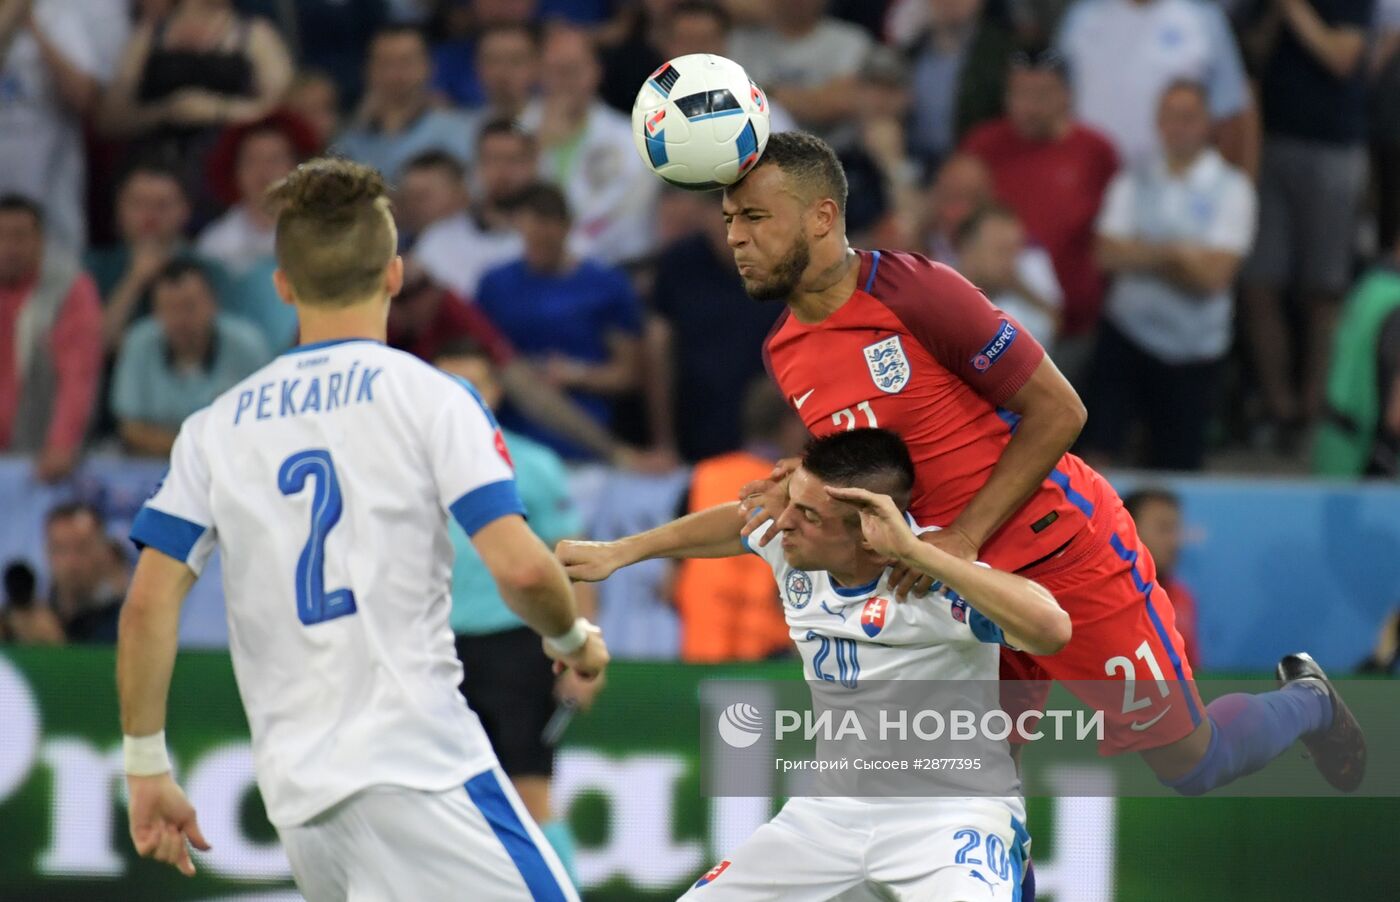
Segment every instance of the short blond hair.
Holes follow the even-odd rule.
[[[383,288],[386,269],[397,254],[397,233],[383,176],[372,168],[340,158],[318,158],[303,164],[269,190],[268,198],[278,207],[276,230],[276,260],[300,303],[329,306],[342,306],[368,299]]]

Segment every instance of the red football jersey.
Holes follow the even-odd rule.
[[[917,469],[911,512],[922,525],[949,525],[984,485],[1010,439],[1017,417],[999,406],[1026,383],[1046,353],[1034,338],[954,270],[918,255],[887,251],[862,252],[857,289],[849,300],[823,322],[806,326],[785,310],[765,344],[765,363],[782,392],[814,436],[873,425],[892,430],[906,441]],[[999,569],[1016,571],[1056,551],[1087,525],[1101,496],[1102,479],[1078,458],[1067,453],[1038,490],[985,544],[979,557]]]

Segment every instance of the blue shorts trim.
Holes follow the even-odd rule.
[[[1151,599],[1151,593],[1155,584],[1145,581],[1136,565],[1138,555],[1136,551],[1128,549],[1119,536],[1115,533],[1110,535],[1110,545],[1118,556],[1130,565],[1130,571],[1136,588],[1143,596],[1149,617],[1168,656],[1178,681],[1184,686],[1187,706],[1194,726],[1201,724],[1201,715],[1193,694],[1186,685],[1182,660]]]
[[[538,902],[566,902],[567,896],[505,794],[494,771],[488,770],[469,780],[464,787],[485,818],[515,864],[532,896]]]
[[[1086,518],[1092,519],[1095,509],[1092,503],[1077,490],[1073,488],[1068,475],[1059,469],[1053,469],[1048,478],[1062,490],[1068,501],[1081,511]]]

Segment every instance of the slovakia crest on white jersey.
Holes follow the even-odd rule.
[[[907,385],[911,374],[911,369],[899,336],[895,335],[867,346],[863,350],[865,361],[875,386],[883,392],[891,394],[898,393]]]

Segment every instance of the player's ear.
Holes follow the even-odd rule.
[[[397,255],[390,260],[385,272],[385,287],[388,297],[392,298],[397,296],[402,289],[404,281],[404,261],[402,256]]]
[[[813,237],[819,239],[826,237],[839,223],[840,213],[834,200],[826,197],[817,202],[812,211]]]
[[[283,270],[279,267],[274,270],[273,279],[275,289],[280,299],[285,303],[291,305],[295,305],[296,299],[289,281]]]

